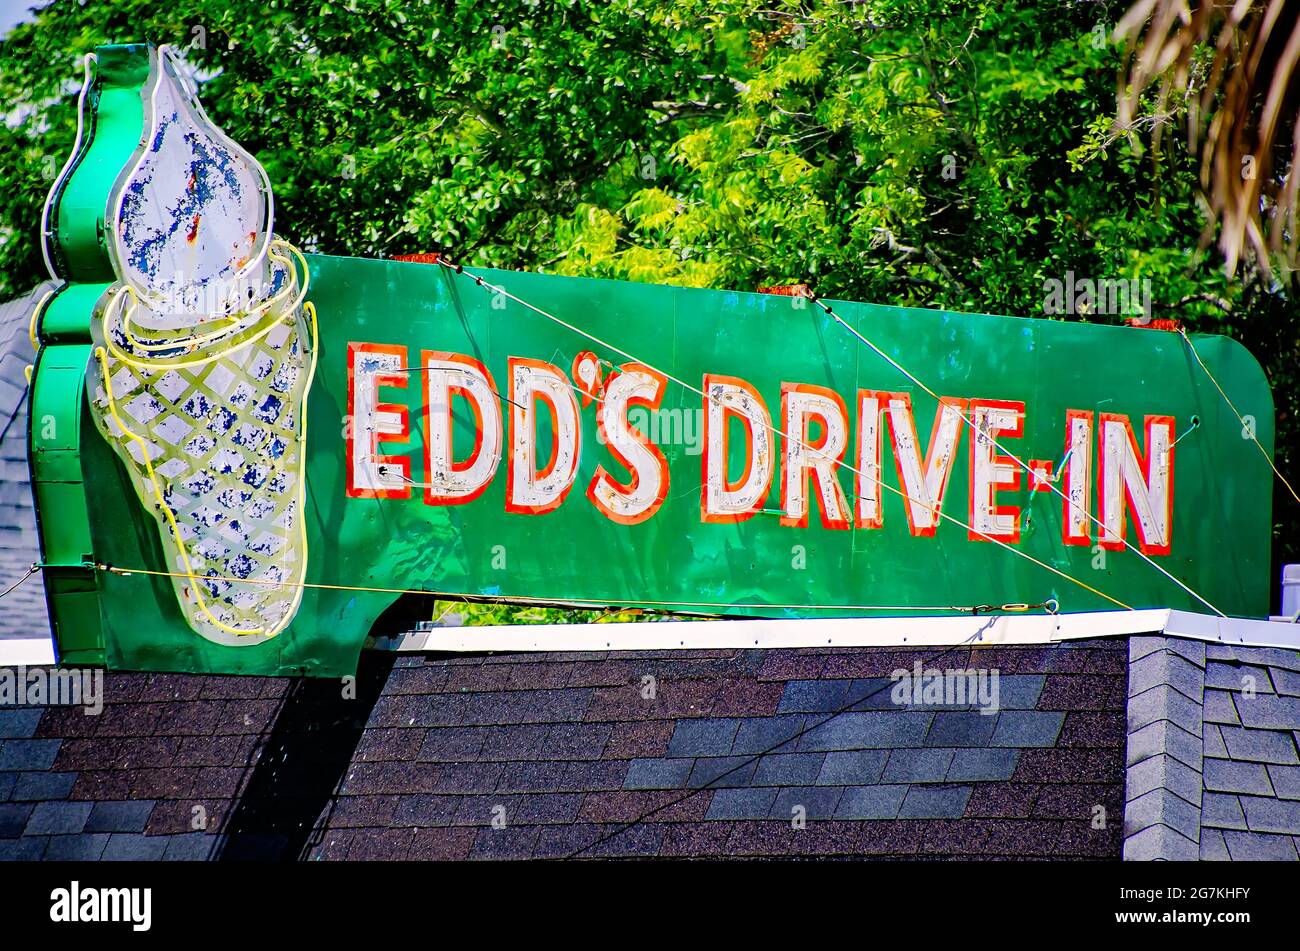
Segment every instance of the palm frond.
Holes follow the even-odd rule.
[[[1117,121],[1121,130],[1131,130],[1143,108],[1143,95],[1155,89],[1158,112],[1180,96],[1187,118],[1189,148],[1200,155],[1200,176],[1211,218],[1203,241],[1208,243],[1218,227],[1218,244],[1231,275],[1245,256],[1252,258],[1264,273],[1271,273],[1271,260],[1280,261],[1289,276],[1297,267],[1297,162],[1300,157],[1300,82],[1300,0],[1237,0],[1232,4],[1201,0],[1138,0],[1117,25],[1115,36],[1128,42],[1127,64],[1120,86]],[[1152,147],[1158,150],[1160,130],[1157,124]]]

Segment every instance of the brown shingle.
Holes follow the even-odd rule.
[[[477,830],[466,828],[422,828],[415,830],[410,842],[407,855],[409,859],[444,861],[453,861],[462,860],[468,857],[477,834]]]

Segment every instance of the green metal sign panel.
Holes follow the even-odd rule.
[[[109,190],[100,226],[114,285],[69,284],[44,310],[31,443],[46,559],[70,577],[68,595],[50,589],[61,644],[80,644],[95,624],[107,664],[125,669],[331,674],[350,672],[373,621],[404,590],[763,617],[947,614],[1009,604],[1046,605],[1064,612],[1164,606],[1253,617],[1267,613],[1270,467],[1252,437],[1271,448],[1274,407],[1260,367],[1231,339],[1092,325],[520,273],[277,252],[267,212],[244,250],[197,253],[222,221],[260,212],[248,189],[223,178],[169,231],[149,234],[151,259],[130,240],[135,204],[171,186],[149,163],[168,72],[154,61],[134,157]],[[196,324],[165,298],[169,241],[218,279],[255,277],[251,300]],[[45,405],[75,426],[71,446],[38,430]],[[1232,398],[1247,425],[1224,402],[1191,348]]]

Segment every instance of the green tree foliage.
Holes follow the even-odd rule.
[[[1166,136],[1160,161],[1111,129],[1124,50],[1108,40],[1123,6],[1056,0],[1018,0],[999,4],[958,0],[591,0],[363,0],[325,5],[309,0],[237,4],[220,0],[56,0],[5,38],[0,57],[0,99],[11,107],[0,133],[0,295],[24,291],[43,276],[35,233],[41,201],[72,143],[78,57],[101,43],[146,40],[179,46],[202,80],[202,98],[215,120],[265,164],[275,188],[279,230],[312,251],[369,256],[441,250],[468,264],[748,290],[762,284],[808,282],[826,297],[1042,317],[1045,279],[1065,276],[1149,279],[1156,316],[1177,316],[1193,329],[1234,334],[1260,358],[1271,378],[1279,414],[1278,465],[1300,476],[1295,375],[1300,348],[1286,289],[1252,272],[1229,282],[1213,249],[1204,250],[1194,160]],[[1278,559],[1300,560],[1300,544],[1281,527],[1294,525],[1300,506],[1277,493]],[[1065,319],[1119,320],[1116,316],[1080,314]]]

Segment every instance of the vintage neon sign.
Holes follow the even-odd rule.
[[[194,631],[220,644],[245,645],[272,637],[290,623],[300,602],[307,552],[303,518],[305,403],[316,359],[312,310],[305,300],[307,275],[302,257],[272,234],[273,207],[269,182],[260,164],[213,125],[181,72],[180,62],[166,47],[148,54],[148,74],[141,88],[142,133],[134,154],[110,187],[104,213],[105,244],[114,277],[90,330],[94,341],[87,379],[92,419],[131,475],[139,501],[153,516],[173,574],[173,591]],[[51,196],[61,196],[81,163],[67,165]],[[59,258],[58,234],[46,230],[47,260]],[[268,584],[238,584],[253,577]]]
[[[969,540],[1018,542],[1022,507],[998,499],[1019,489],[1023,468],[995,448],[1023,436],[1027,407],[1023,401],[943,397],[922,456],[910,395],[862,389],[856,395],[860,411],[852,455],[858,462],[856,518],[837,473],[850,450],[848,409],[843,397],[825,387],[783,381],[781,399],[786,429],[779,454],[771,451],[772,413],[757,388],[740,378],[705,375],[700,411],[709,422],[702,462],[700,519],[704,522],[739,522],[755,516],[767,505],[774,473],[781,470],[780,525],[806,528],[813,508],[827,530],[881,530],[886,507],[880,483],[884,452],[882,433],[888,429],[909,532],[916,537],[935,537],[963,430],[969,430],[967,523]],[[492,375],[482,362],[465,354],[423,351],[423,434],[411,432],[405,409],[383,401],[383,387],[407,388],[408,352],[401,345],[349,342],[349,431],[370,435],[345,441],[352,498],[410,498],[412,459],[395,448],[418,438],[426,447],[424,466],[431,480],[422,500],[429,505],[461,504],[481,497],[504,464],[507,474],[506,511],[538,516],[557,509],[574,486],[583,445],[576,391],[561,368],[532,358],[510,357],[509,440],[506,435]],[[1123,551],[1128,525],[1134,525],[1141,552],[1168,556],[1172,544],[1176,423],[1171,415],[1147,415],[1142,446],[1126,414],[1103,414],[1099,428],[1088,411],[1067,408],[1066,497],[1062,499],[1061,541],[1067,545],[1092,545],[1092,496],[1099,497],[1102,547]],[[669,384],[662,374],[638,364],[625,364],[594,384],[604,396],[595,412],[602,440],[626,474],[617,479],[602,461],[585,487],[585,494],[601,515],[622,525],[651,519],[673,487],[666,455],[631,421],[634,406],[657,409]],[[461,460],[454,457],[451,420],[457,399],[472,411],[473,449]],[[1044,493],[1057,477],[1052,459],[1030,459],[1035,491]],[[739,439],[745,461],[739,473],[727,466],[733,439]],[[543,429],[551,448],[545,465],[538,462]],[[1093,452],[1099,459],[1100,486],[1091,486]]]
[[[1058,602],[1064,612],[1158,606],[1246,615],[1268,612],[1269,467],[1176,335],[1123,328],[835,302],[835,317],[799,298],[298,254],[273,234],[272,197],[260,165],[209,123],[174,58],[143,46],[104,47],[89,61],[78,145],[52,191],[43,222],[47,262],[63,286],[38,308],[32,418],[56,421],[29,433],[47,592],[62,656],[130,669],[335,674],[350,671],[372,623],[404,591],[787,618],[961,612],[983,604]],[[1192,338],[1266,448],[1272,440],[1272,401],[1257,362],[1227,338]]]

